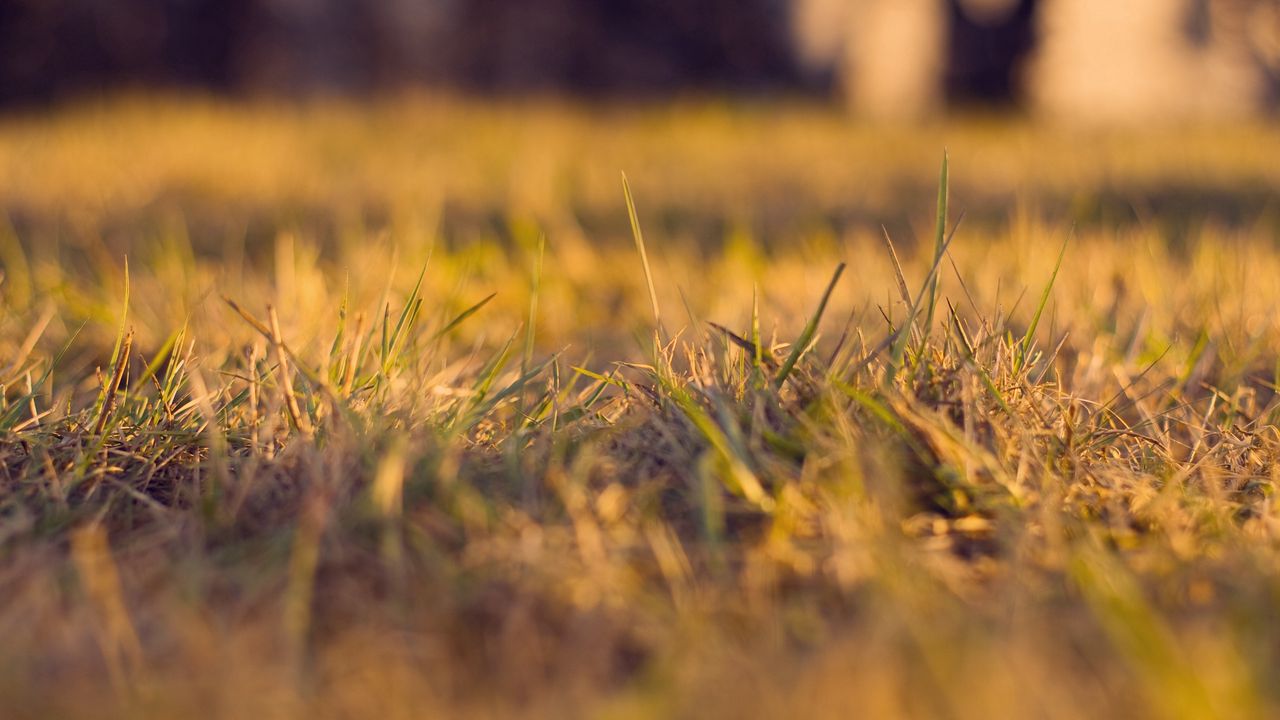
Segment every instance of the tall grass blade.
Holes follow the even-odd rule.
[[[98,436],[102,434],[112,413],[128,364],[128,356],[132,347],[133,331],[128,331],[117,346],[115,361],[109,380],[103,390],[103,400],[98,409],[96,418],[93,424],[92,434]]]
[[[538,242],[537,255],[534,266],[524,349],[522,366],[522,370],[527,370],[532,361],[534,349],[538,310],[539,295],[541,286],[546,242],[546,234],[540,234]]]
[[[940,173],[937,200],[937,212],[935,232],[934,263],[940,263],[945,251],[947,233],[946,228],[947,222],[949,195],[949,153],[944,150]],[[929,290],[926,319],[922,335],[927,336],[931,331],[937,300],[937,289],[941,275],[934,272],[928,284]]]
[[[624,171],[622,175],[623,190],[634,240],[641,259],[655,325],[655,332],[662,334],[661,314],[651,268],[647,255],[646,248],[629,182]]]
[[[882,236],[892,264],[898,289],[902,300],[908,305],[912,303],[906,279],[893,243],[887,229],[882,225]]]
[[[1064,259],[1070,235],[1063,242],[1050,277],[1042,292],[1039,302],[1034,312],[1033,316],[1020,345],[1018,360],[1016,369],[1021,370],[1028,361],[1032,346],[1035,338],[1035,334]]]
[[[752,357],[755,370],[757,374],[763,373],[764,355],[764,350],[761,337],[759,306],[759,289],[757,284],[753,282],[752,293],[751,330],[751,343],[753,347]]]
[[[123,307],[119,325],[109,365],[114,370],[119,364],[119,360],[126,333],[129,311],[131,287],[128,260],[127,255],[124,259],[124,288]],[[109,386],[105,386],[101,389],[95,404],[95,415],[101,418],[103,408],[106,403],[109,390]]]
[[[842,262],[837,267],[829,283],[824,292],[817,308],[806,324],[799,337],[792,347],[788,356],[779,370],[774,382],[775,388],[781,388],[803,354],[809,349],[833,291],[847,264]]]
[[[954,232],[946,240],[940,253],[936,254],[932,265],[922,286],[908,309],[908,314],[903,323],[855,367],[855,372],[867,364],[886,347],[890,348],[890,359],[886,372],[886,383],[891,384],[900,368],[905,357],[906,347],[926,292],[932,286],[933,282],[940,270],[942,259],[954,238]]]

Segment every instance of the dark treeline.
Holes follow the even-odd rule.
[[[792,54],[787,0],[313,0],[0,0],[0,105],[40,103],[74,94],[132,87],[187,87],[239,94],[365,93],[416,85],[444,86],[485,92],[563,90],[580,93],[647,92],[715,88],[750,90],[803,85]]]

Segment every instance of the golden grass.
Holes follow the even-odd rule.
[[[1276,714],[1280,524],[1274,505],[1280,351],[1280,258],[1272,200],[1280,133],[1266,126],[1151,130],[1134,136],[975,118],[911,130],[856,126],[809,106],[583,107],[428,98],[373,105],[235,106],[200,100],[136,99],[0,121],[0,167],[8,225],[0,228],[0,638],[0,704],[6,717],[1063,717],[1238,717]],[[937,166],[948,146],[952,188],[944,227],[934,228]],[[617,172],[627,170],[647,259],[642,267]],[[897,261],[880,234],[889,225]]]

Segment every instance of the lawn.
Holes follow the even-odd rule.
[[[660,106],[424,97],[372,103],[236,104],[201,98],[134,97],[0,117],[0,705],[3,718],[692,717],[1265,717],[1280,713],[1280,512],[1274,509],[1280,418],[1280,128],[1269,124],[1111,130],[1038,126],[1018,118],[963,116],[912,129],[866,126],[807,102],[689,100]]]

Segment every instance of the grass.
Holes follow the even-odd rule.
[[[0,167],[9,179],[0,298],[0,703],[7,717],[668,717],[1231,717],[1275,715],[1280,519],[1273,505],[1280,407],[1280,263],[1266,154],[1280,139],[1269,127],[1153,131],[1133,140],[1102,132],[1081,152],[1075,132],[978,119],[909,132],[850,126],[814,107],[573,108],[534,103],[485,106],[454,100],[298,110],[138,99],[0,122]],[[1205,200],[1162,213],[1179,196]],[[1133,201],[1122,217],[1109,197]]]

